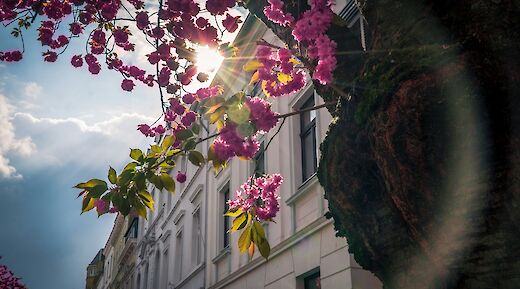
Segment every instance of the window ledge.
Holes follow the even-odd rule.
[[[295,193],[292,195],[285,201],[287,205],[291,205],[295,203],[298,199],[305,195],[314,184],[318,183],[318,180],[317,173],[315,173],[309,177],[304,183],[302,183]]]
[[[230,246],[228,246],[224,248],[219,252],[219,254],[212,259],[212,263],[214,263],[214,264],[218,262],[224,258],[231,253]]]

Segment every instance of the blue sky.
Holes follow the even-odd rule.
[[[6,264],[32,289],[69,289],[84,288],[86,268],[99,249],[104,246],[113,224],[114,216],[104,216],[98,218],[94,211],[80,216],[81,200],[76,198],[78,191],[72,188],[75,184],[93,178],[106,179],[109,164],[119,171],[129,160],[128,156],[130,147],[146,148],[150,141],[137,132],[136,128],[139,123],[151,123],[160,116],[161,109],[157,89],[138,84],[131,94],[120,89],[121,76],[112,71],[104,70],[97,76],[90,75],[85,67],[77,69],[70,65],[70,56],[84,52],[85,42],[80,39],[75,39],[65,54],[61,55],[56,63],[44,63],[40,54],[45,51],[36,40],[37,36],[33,30],[25,35],[26,54],[20,63],[0,63],[0,249],[1,263]],[[142,51],[134,56],[121,55],[127,64],[136,64],[145,69],[146,59],[144,55],[151,52],[142,39],[132,36],[138,50]],[[2,28],[0,32],[0,51],[22,48],[21,43],[9,36],[9,30]],[[224,36],[224,41],[232,41],[238,31]],[[236,9],[232,14],[245,16],[245,10]],[[189,89],[195,92],[197,84]]]
[[[71,50],[55,63],[44,63],[40,55],[43,50],[32,35],[26,35],[26,53],[21,63],[0,63],[0,249],[1,263],[6,264],[32,289],[67,289],[84,288],[85,268],[99,249],[103,247],[113,224],[113,216],[105,216],[98,219],[95,213],[80,215],[81,200],[76,198],[78,191],[71,188],[77,183],[93,177],[105,178],[109,164],[119,169],[128,158],[129,147],[145,147],[148,141],[136,131],[137,124],[156,120],[160,111],[160,103],[155,89],[139,86],[131,94],[120,89],[121,78],[116,73],[104,70],[97,76],[92,76],[84,69],[75,69],[69,63],[70,55],[78,51]],[[19,48],[20,43],[8,36],[3,27],[0,31],[0,51]],[[76,39],[75,47],[83,48],[85,44]]]

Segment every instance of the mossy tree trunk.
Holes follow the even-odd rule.
[[[318,91],[325,100],[338,99],[341,90],[352,93],[352,100],[342,99],[340,109],[333,112],[335,119],[321,148],[319,179],[324,188],[335,227],[339,235],[347,238],[350,251],[360,265],[380,278],[386,288],[399,289],[434,288],[520,288],[520,2],[512,0],[464,0],[458,1],[366,0],[360,4],[368,24],[369,51],[362,53],[356,33],[336,23],[329,32],[338,44],[341,54],[333,88],[317,86]],[[266,1],[251,1],[246,5],[262,20],[261,9]],[[285,1],[295,13],[306,9],[305,1]],[[283,39],[290,31],[265,22]]]

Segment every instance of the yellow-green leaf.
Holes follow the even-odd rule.
[[[255,59],[256,60],[251,60],[249,61],[243,66],[243,70],[247,72],[250,72],[255,71],[259,68],[264,66],[261,62]]]
[[[173,135],[168,135],[166,136],[165,136],[161,144],[161,147],[163,151],[166,151],[175,141],[175,136]]]
[[[145,191],[140,191],[138,194],[140,198],[145,206],[151,209],[153,209],[154,201],[152,196],[149,192]]]
[[[252,84],[256,84],[254,83],[258,82],[259,78],[259,73],[257,70],[252,76],[250,81],[249,83],[250,85]]]
[[[232,226],[230,231],[233,232],[234,232],[241,229],[245,227],[248,221],[248,217],[249,217],[247,213],[243,213],[237,217],[233,220]]]
[[[285,84],[292,80],[292,76],[289,74],[282,73],[278,73],[277,76],[278,81],[280,81],[280,82]]]
[[[264,80],[262,82],[262,90],[267,97],[270,97],[270,93],[266,90],[267,86],[267,82],[268,81]]]
[[[243,213],[242,209],[238,208],[237,210],[233,211],[229,211],[224,214],[224,216],[235,217],[236,217],[242,214]]]
[[[247,226],[242,232],[238,240],[238,245],[240,254],[241,254],[246,251],[247,251],[250,246],[252,242],[251,235],[251,226]]]
[[[143,154],[141,150],[139,149],[131,149],[130,156],[133,159],[137,161],[138,161],[142,158]]]
[[[165,173],[162,173],[160,177],[162,183],[164,188],[165,189],[170,192],[175,192],[175,183],[171,176]]]
[[[115,170],[111,167],[110,166],[108,173],[108,179],[112,184],[116,184],[117,182],[117,174]]]
[[[83,197],[82,208],[82,213],[87,212],[91,210],[95,207],[95,199],[90,197],[91,196],[85,195],[84,199]]]

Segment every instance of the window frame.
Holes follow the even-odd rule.
[[[311,111],[305,113],[309,113],[309,123],[304,123],[304,119],[303,112],[300,116],[300,130],[299,135],[301,154],[301,170],[302,184],[312,177],[317,171],[317,143],[316,126],[317,114],[314,115],[314,118],[310,119],[312,115],[312,111]],[[305,141],[307,137],[312,137],[312,155],[313,161],[312,172],[307,172],[308,160],[306,156],[308,149]],[[299,109],[303,109],[315,106],[316,103],[315,98],[314,89],[312,92],[303,102],[299,107]]]

